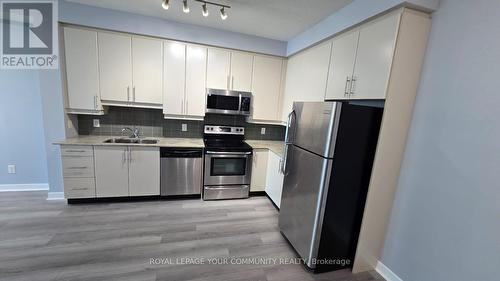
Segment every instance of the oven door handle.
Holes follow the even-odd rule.
[[[207,154],[225,155],[249,155],[253,153],[251,152],[222,152],[210,151],[206,151]]]

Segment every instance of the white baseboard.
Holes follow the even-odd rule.
[[[382,263],[383,262],[378,261],[375,269],[385,280],[390,281],[403,281],[400,277],[395,274],[395,273]]]
[[[34,183],[32,184],[4,184],[0,185],[0,192],[15,191],[48,191],[49,189],[49,184],[47,183]]]
[[[64,197],[64,192],[49,192],[47,198],[47,200],[62,200],[66,199]]]

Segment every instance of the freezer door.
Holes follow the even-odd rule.
[[[295,102],[293,108],[293,113],[290,118],[289,139],[288,141],[298,146],[315,153],[329,158],[333,157],[336,133],[339,121],[342,104],[341,102]]]
[[[283,186],[281,206],[279,216],[279,226],[281,231],[299,254],[301,257],[306,259],[306,264],[311,268],[315,267],[311,259],[316,258],[324,206],[327,190],[325,188],[331,166],[333,160],[326,159],[306,151],[295,146],[291,145],[288,152],[286,171]]]

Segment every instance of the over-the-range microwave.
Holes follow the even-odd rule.
[[[250,111],[251,99],[252,94],[249,92],[232,91],[228,90],[212,89],[207,88],[206,113],[230,114],[233,115],[250,115]]]

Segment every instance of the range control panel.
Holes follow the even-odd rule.
[[[244,135],[244,127],[242,127],[220,126],[206,125],[204,127],[204,133],[207,134],[221,134],[240,135]]]

